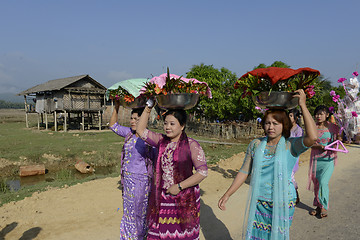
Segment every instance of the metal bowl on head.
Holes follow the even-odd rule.
[[[199,94],[191,93],[175,93],[177,94],[157,95],[156,96],[156,100],[158,104],[159,107],[165,109],[182,109],[187,110],[193,108],[197,103],[199,98]]]
[[[257,106],[263,108],[290,109],[294,108],[298,106],[299,102],[298,98],[292,98],[295,93],[291,92],[282,92],[274,91],[272,92],[262,92],[255,96],[253,96],[253,100]]]
[[[135,97],[134,101],[130,102],[126,102],[125,100],[121,100],[121,105],[125,107],[126,108],[132,109],[137,108],[142,108],[146,106],[146,104],[147,98],[144,96],[140,96],[136,98]]]

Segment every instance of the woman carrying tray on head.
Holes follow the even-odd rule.
[[[221,210],[225,210],[225,206],[231,195],[243,184],[251,172],[251,179],[248,203],[244,219],[243,239],[289,239],[289,230],[294,212],[295,207],[296,195],[295,189],[291,179],[291,174],[294,166],[299,155],[305,151],[315,143],[317,137],[316,126],[314,121],[306,106],[306,96],[303,90],[296,90],[298,94],[293,96],[299,98],[299,105],[303,114],[306,134],[302,137],[296,138],[290,138],[290,120],[285,110],[279,109],[269,109],[265,114],[261,123],[265,132],[266,137],[253,140],[248,147],[243,165],[230,187],[220,199],[218,205]]]
[[[337,162],[337,151],[325,150],[325,146],[329,145],[336,140],[340,139],[340,136],[338,136],[339,131],[339,127],[336,125],[327,121],[329,117],[330,113],[328,108],[324,105],[320,105],[315,109],[314,114],[315,119],[317,127],[318,137],[317,143],[312,146],[310,160],[309,175],[308,190],[312,189],[311,188],[311,183],[313,183],[314,196],[315,195],[313,204],[317,208],[311,211],[310,210],[310,215],[318,215],[322,218],[327,216],[327,212],[329,205],[329,189],[328,184],[332,174],[335,166]]]
[[[144,142],[136,133],[136,125],[144,109],[142,108],[132,109],[130,123],[131,127],[120,126],[118,123],[118,113],[120,104],[119,100],[115,100],[115,107],[110,120],[110,129],[118,135],[125,138],[125,140],[121,155],[121,182],[123,186],[123,215],[120,227],[120,240],[141,240],[146,237],[147,227],[146,219],[148,206],[148,199],[151,185],[153,161],[157,158],[157,150]]]
[[[150,100],[139,121],[137,127],[137,132],[141,138],[151,145],[159,149],[158,159],[155,165],[156,173],[149,201],[149,229],[147,239],[199,239],[200,225],[200,189],[198,184],[207,177],[207,165],[204,152],[198,142],[191,138],[186,137],[185,129],[187,116],[185,110],[180,109],[167,111],[164,116],[164,128],[165,134],[156,133],[146,129],[153,102]],[[196,173],[192,174],[195,167]]]
[[[299,137],[303,136],[303,130],[299,125],[300,113],[298,109],[297,108],[293,108],[288,111],[291,124],[290,137]],[[292,181],[294,185],[296,192],[297,200],[296,198],[296,203],[297,205],[300,201],[300,199],[298,191],[298,187],[297,183],[295,179],[295,173],[298,171],[299,167],[299,156],[294,167],[292,171],[292,176],[291,174]]]

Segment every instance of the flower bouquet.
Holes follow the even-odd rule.
[[[340,135],[343,131],[347,137],[350,143],[352,139],[356,139],[357,135],[360,135],[360,100],[358,96],[360,86],[359,82],[357,78],[359,74],[356,71],[352,74],[354,78],[350,78],[348,83],[346,78],[341,78],[337,81],[342,84],[344,88],[346,94],[342,99],[334,90],[330,91],[330,95],[332,99],[338,106],[337,110],[334,114],[336,121],[340,128]],[[334,111],[334,108],[331,109]]]
[[[285,108],[289,109],[298,106],[298,99],[293,98],[293,92],[299,89],[303,89],[309,98],[313,97],[320,89],[321,82],[315,81],[321,73],[317,70],[309,68],[301,68],[296,70],[288,68],[271,67],[267,68],[259,68],[245,74],[239,78],[234,87],[239,88],[243,91],[242,97],[252,96],[254,101],[260,107]]]
[[[200,95],[204,95],[210,98],[212,97],[210,88],[208,86],[206,82],[201,82],[194,78],[188,79],[174,74],[170,74],[168,68],[166,73],[162,74],[159,76],[153,78],[148,82],[145,85],[141,90],[141,94],[143,94],[148,97],[155,97],[159,107],[166,109],[189,109],[193,107],[197,104]]]
[[[130,108],[140,108],[145,106],[146,100],[146,96],[142,95],[140,95],[140,89],[146,84],[147,80],[148,79],[139,78],[137,79],[130,79],[119,82],[113,85],[107,89],[106,94],[107,99],[112,99],[119,100],[121,104],[125,107]]]

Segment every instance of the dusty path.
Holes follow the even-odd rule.
[[[52,189],[45,192],[32,194],[34,195],[19,202],[6,204],[0,208],[0,240],[27,239],[49,240],[56,239],[68,239],[109,240],[118,239],[120,222],[122,214],[122,207],[121,192],[118,188],[119,178],[106,178],[108,179],[96,180],[62,189]],[[339,154],[339,163],[330,182],[330,204],[329,217],[325,219],[318,219],[307,214],[312,202],[312,194],[305,189],[307,174],[309,152],[305,153],[301,159],[302,163],[296,177],[300,187],[300,195],[303,203],[296,209],[294,222],[291,231],[291,239],[314,239],[318,237],[325,239],[358,239],[359,232],[358,228],[360,207],[356,203],[360,196],[359,181],[359,167],[357,163],[360,158],[360,147],[352,146],[349,154]],[[209,171],[209,177],[201,184],[202,194],[201,219],[201,239],[213,240],[240,239],[245,201],[247,195],[248,185],[244,185],[229,200],[226,211],[222,211],[217,208],[217,201],[232,182],[232,178],[241,166],[243,155],[242,153],[227,160],[220,162],[218,166]]]

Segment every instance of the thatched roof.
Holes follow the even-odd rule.
[[[85,78],[90,82],[91,82],[96,86],[101,89],[106,90],[106,87],[105,87],[96,81],[88,75],[78,75],[80,76],[75,76],[71,77],[52,80],[49,81],[42,84],[37,85],[33,87],[19,93],[16,95],[26,95],[34,93],[42,92],[46,92],[60,90],[76,82]]]

